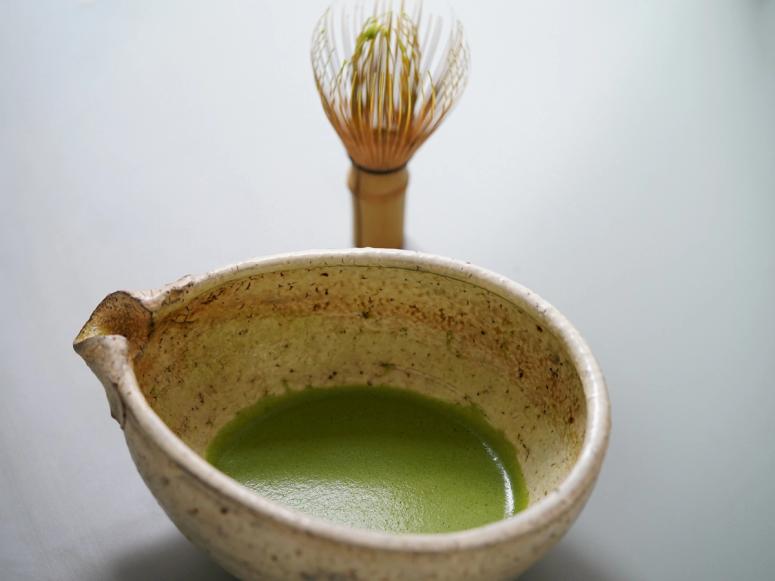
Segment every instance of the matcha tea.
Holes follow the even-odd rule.
[[[309,514],[350,526],[400,533],[433,533],[454,531],[478,526],[510,516],[527,505],[527,494],[512,446],[475,409],[452,405],[407,391],[384,387],[344,387],[329,389],[311,389],[266,399],[243,411],[217,434],[206,453],[209,463],[264,496]]]

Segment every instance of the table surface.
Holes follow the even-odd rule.
[[[470,84],[459,106],[412,162],[407,224],[410,248],[464,259],[507,275],[533,289],[563,311],[586,336],[606,373],[612,400],[614,427],[607,459],[593,498],[569,534],[525,579],[764,579],[775,569],[773,490],[775,467],[773,360],[775,341],[775,5],[772,1],[534,2],[456,2],[473,50]],[[350,243],[350,201],[344,184],[348,161],[320,108],[308,63],[309,37],[324,2],[31,2],[7,0],[0,4],[0,301],[3,325],[0,335],[0,567],[3,579],[226,579],[227,575],[181,536],[161,511],[137,474],[97,381],[69,345],[98,300],[115,289],[143,289],[255,256],[301,249],[347,247]]]

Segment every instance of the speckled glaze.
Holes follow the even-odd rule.
[[[112,415],[124,429],[130,453],[147,485],[179,530],[232,573],[245,579],[505,579],[517,576],[555,544],[575,519],[590,494],[604,458],[610,427],[609,404],[602,374],[583,339],[563,316],[534,293],[503,277],[462,262],[406,251],[365,249],[295,253],[246,262],[197,277],[188,276],[162,289],[143,292],[116,292],[103,299],[73,344],[104,384]],[[202,456],[209,439],[239,411],[266,395],[307,387],[379,384],[409,389],[451,402],[478,406],[515,446],[531,500],[527,509],[511,518],[474,529],[447,534],[399,535],[354,529],[315,519],[258,496],[209,465]]]

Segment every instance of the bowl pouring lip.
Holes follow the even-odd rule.
[[[175,282],[155,290],[129,293],[139,300],[153,313],[181,306],[177,299],[170,306],[169,296],[174,295],[186,301],[224,282],[263,272],[314,267],[356,266],[398,268],[434,273],[483,288],[523,307],[563,342],[581,379],[587,406],[585,433],[578,459],[565,479],[547,495],[514,516],[479,527],[455,532],[427,534],[395,534],[349,527],[306,515],[259,496],[212,466],[177,437],[146,401],[131,365],[120,386],[126,406],[140,428],[183,470],[213,490],[255,514],[333,541],[386,550],[418,552],[435,552],[477,548],[527,535],[552,523],[585,499],[599,472],[607,447],[610,430],[610,405],[603,375],[585,340],[567,319],[549,303],[527,288],[499,274],[463,261],[413,251],[368,249],[318,250],[280,254],[238,263],[198,276],[186,276]]]

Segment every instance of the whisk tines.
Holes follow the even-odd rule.
[[[376,0],[369,11],[363,2],[344,2],[330,8],[321,18],[314,33],[312,47],[312,63],[317,87],[326,114],[342,141],[354,164],[367,170],[388,171],[402,167],[437,128],[458,99],[466,83],[469,59],[461,24],[453,18],[425,13],[422,2]]]

